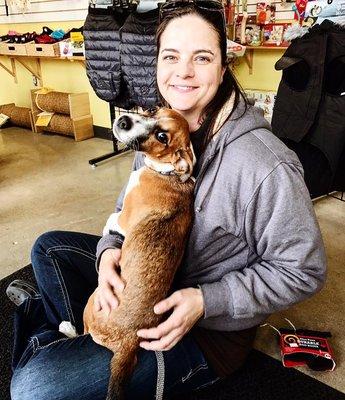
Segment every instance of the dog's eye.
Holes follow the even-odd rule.
[[[162,143],[166,145],[168,142],[168,135],[167,137],[166,133],[162,132],[157,132],[155,135],[156,139]]]

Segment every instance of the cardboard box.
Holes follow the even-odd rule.
[[[0,54],[9,55],[18,55],[16,56],[23,55],[27,55],[26,45],[24,44],[8,43],[4,42],[6,43],[1,43],[0,48]]]
[[[44,44],[28,43],[27,45],[26,43],[27,54],[28,56],[41,57],[59,57],[60,55],[60,48],[58,43],[52,44]]]

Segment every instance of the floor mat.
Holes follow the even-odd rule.
[[[280,362],[258,351],[253,350],[243,368],[235,373],[232,377],[209,388],[194,394],[182,400],[307,400],[345,400],[345,394],[338,391],[296,370],[284,368]],[[0,302],[1,306],[0,315],[0,344],[1,348],[0,355],[1,376],[0,383],[0,400],[10,400],[9,389],[11,374],[11,356],[13,336],[13,314],[15,307],[7,298],[5,291],[10,282],[15,279],[22,279],[34,283],[34,278],[31,266],[27,266],[0,281]]]

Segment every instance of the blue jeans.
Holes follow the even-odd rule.
[[[55,231],[42,234],[37,240],[32,251],[32,263],[40,294],[34,298],[26,300],[17,310],[15,316],[15,341],[12,367],[14,372],[11,384],[11,400],[105,400],[109,377],[109,365],[112,354],[109,350],[93,342],[89,334],[83,336],[83,310],[90,295],[96,287],[98,278],[95,266],[96,245],[100,237],[81,233]],[[201,350],[190,335],[186,335],[174,348],[163,353],[165,365],[165,379],[164,398],[182,395],[211,384],[219,379],[205,359]],[[126,399],[154,399],[156,390],[157,364],[155,352],[139,349],[138,362],[134,372],[126,388]],[[60,333],[58,327],[61,321],[70,321],[76,328],[79,336],[71,339]]]

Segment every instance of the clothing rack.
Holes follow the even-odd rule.
[[[113,145],[113,151],[109,153],[103,155],[89,160],[89,164],[90,164],[92,168],[96,168],[98,163],[105,160],[110,158],[124,153],[131,150],[127,147],[121,148],[119,148],[119,143],[117,139],[115,137],[113,133],[111,127],[110,131],[112,139]],[[114,121],[116,117],[124,113],[138,114],[138,110],[139,109],[135,108],[131,110],[124,110],[118,107],[117,107],[110,103],[109,106],[110,110],[111,122],[111,126],[113,126]]]
[[[121,9],[133,11],[135,10],[140,13],[149,11],[158,7],[159,0],[93,0],[89,0],[89,6],[94,8],[117,9]],[[130,150],[129,147],[119,148],[119,143],[113,134],[111,128],[111,134],[113,145],[113,151],[102,156],[94,158],[90,160],[89,159],[89,163],[94,169],[97,165],[97,163],[118,155],[122,154]],[[131,110],[124,110],[109,103],[110,111],[111,122],[111,126],[113,125],[115,118],[123,113],[129,113],[138,114],[138,108],[136,107]]]

